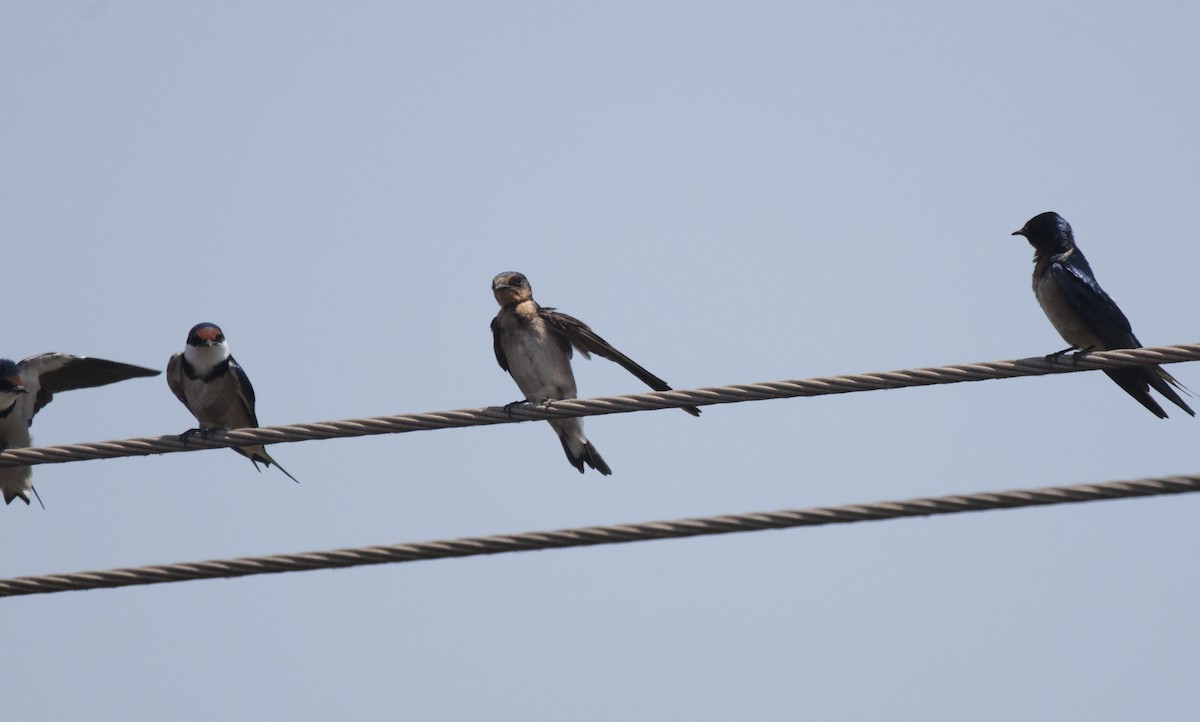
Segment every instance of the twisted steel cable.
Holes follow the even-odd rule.
[[[313,570],[600,545],[777,529],[1039,506],[1195,492],[1200,490],[1200,475],[1196,475],[922,498],[899,501],[706,517],[620,525],[588,527],[539,532],[331,550],[327,551],[115,569],[100,571],[0,579],[0,597],[26,595]]]
[[[373,417],[217,432],[203,438],[193,437],[186,442],[177,435],[3,450],[0,454],[0,468],[179,452],[257,444],[272,444],[530,421],[787,398],[806,397],[1073,372],[1200,360],[1200,343],[1090,353],[1083,356],[1041,357],[792,380],[557,401],[549,405],[531,404]]]

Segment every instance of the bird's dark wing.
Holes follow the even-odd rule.
[[[229,367],[237,379],[239,395],[244,407],[246,410],[255,427],[259,426],[255,410],[256,402],[255,392],[247,375],[242,367],[230,355],[229,362]]]
[[[1140,348],[1141,344],[1133,333],[1130,322],[1116,304],[1098,284],[1086,260],[1080,256],[1078,260],[1071,258],[1053,263],[1049,270],[1053,281],[1062,292],[1062,296],[1073,312],[1079,316],[1109,349],[1124,348]],[[1105,373],[1129,394],[1159,418],[1166,418],[1167,414],[1148,392],[1152,387],[1190,415],[1196,414],[1171,386],[1187,391],[1176,379],[1160,367],[1152,366],[1123,369],[1106,369]]]
[[[1062,292],[1063,298],[1073,312],[1085,321],[1089,327],[1103,342],[1107,348],[1137,348],[1141,346],[1132,331],[1130,322],[1120,309],[1096,281],[1085,261],[1081,264],[1069,260],[1054,262],[1048,270],[1052,280]]]
[[[592,353],[617,363],[656,391],[672,391],[671,387],[663,380],[650,372],[619,351],[592,330],[588,325],[573,317],[550,308],[539,308],[539,314],[549,327],[575,347],[586,357]],[[683,407],[685,411],[697,417],[701,411],[695,407]]]
[[[175,353],[169,359],[166,372],[167,382],[171,390],[184,405],[190,409],[184,391],[183,384],[184,380],[183,359],[183,353]]]
[[[508,363],[502,347],[501,340],[502,331],[499,321],[499,315],[491,321],[491,330],[493,335],[494,347],[494,352],[499,365],[505,372],[509,371]]]
[[[138,366],[96,358],[82,357],[58,353],[46,353],[27,358],[20,362],[19,367],[23,383],[28,379],[30,384],[38,387],[34,410],[34,414],[51,401],[54,394],[62,391],[101,386],[137,377],[159,376],[160,371]]]

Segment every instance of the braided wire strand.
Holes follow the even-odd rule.
[[[233,430],[185,441],[176,435],[13,449],[0,451],[0,468],[179,452],[259,444],[283,443],[522,422],[775,399],[816,396],[1064,373],[1200,360],[1200,343],[1099,352],[1062,358],[1042,357],[791,380],[556,401],[551,404],[530,404],[363,418]]]
[[[1200,491],[1200,475],[1194,475],[932,497],[874,503],[704,517],[608,526],[595,526],[539,532],[340,549],[326,551],[241,558],[0,579],[0,597],[28,595],[315,570],[602,545],[747,532],[997,510],[1188,493]]]

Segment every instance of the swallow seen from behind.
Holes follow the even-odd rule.
[[[537,403],[577,398],[577,389],[570,362],[574,347],[587,359],[592,353],[616,362],[656,391],[670,391],[671,386],[620,352],[579,320],[548,307],[541,307],[533,299],[529,282],[521,273],[507,272],[497,275],[492,282],[492,290],[501,309],[491,323],[496,358],[501,368],[510,373],[527,401]],[[582,474],[585,463],[605,475],[611,475],[611,469],[584,435],[580,418],[547,420],[559,437],[569,462]],[[684,407],[685,412],[699,417],[700,410],[695,407]]]
[[[219,327],[210,323],[200,323],[190,330],[184,351],[171,356],[167,368],[167,380],[170,388],[199,422],[199,429],[187,432],[184,436],[198,431],[202,434],[207,432],[259,427],[255,410],[255,392],[246,374],[231,355],[223,333]],[[250,459],[257,470],[260,462],[269,467],[273,464],[293,481],[299,482],[267,453],[262,444],[232,449]]]
[[[1034,248],[1033,291],[1044,312],[1065,341],[1072,346],[1065,351],[1087,352],[1141,347],[1125,315],[1099,285],[1085,257],[1076,245],[1070,225],[1058,213],[1046,212],[1034,217],[1012,235],[1023,235]],[[1158,365],[1132,368],[1105,370],[1106,374],[1128,393],[1159,418],[1166,418],[1167,414],[1149,392],[1151,387],[1192,416],[1196,415],[1171,386],[1187,391],[1180,383]]]
[[[59,353],[47,353],[27,358],[18,363],[0,358],[0,444],[4,449],[26,447],[32,443],[29,428],[35,415],[52,400],[54,394],[63,391],[101,386],[137,377],[155,376],[162,372],[146,368],[102,359],[76,356]],[[0,486],[6,505],[19,498],[29,505],[31,491],[36,495],[31,482],[32,466],[0,468]]]

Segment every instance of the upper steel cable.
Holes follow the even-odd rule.
[[[0,467],[42,464],[191,451],[203,449],[373,435],[538,420],[799,397],[805,397],[1062,373],[1153,364],[1166,364],[1200,360],[1200,343],[1090,353],[1082,357],[1066,356],[1056,359],[1041,357],[849,375],[792,380],[557,401],[550,405],[518,405],[507,410],[502,406],[427,413],[375,417],[236,430],[184,441],[177,435],[3,450],[0,454]]]

